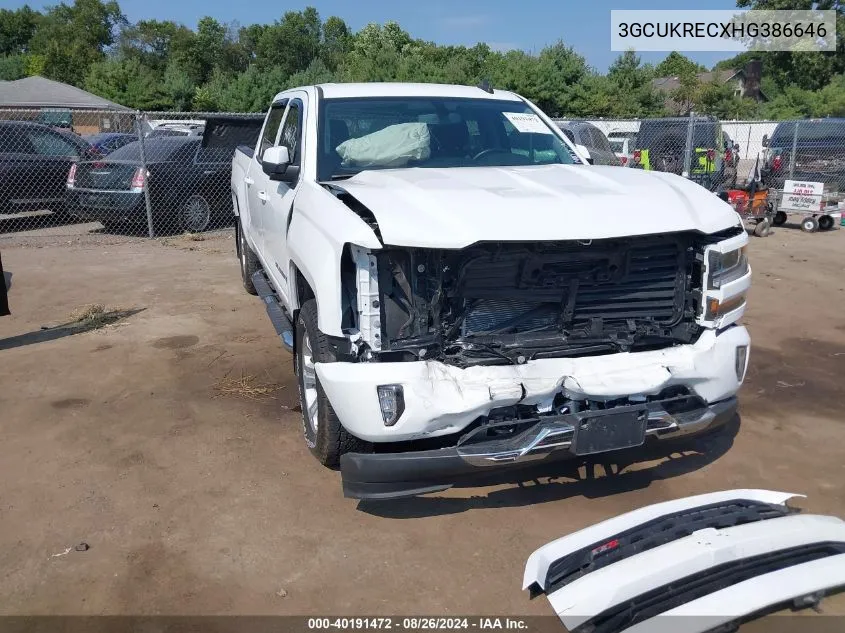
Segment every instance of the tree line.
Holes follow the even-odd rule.
[[[845,116],[845,7],[837,0],[738,0],[738,6],[765,9],[831,8],[837,10],[838,50],[834,53],[745,53],[719,63],[714,70],[743,67],[753,56],[763,61],[762,89],[769,99],[765,104],[735,96],[733,86],[697,77],[706,69],[680,54],[671,52],[659,65],[646,64],[631,50],[618,56],[605,74],[595,70],[571,47],[560,41],[533,54],[522,50],[496,51],[483,42],[470,47],[445,45],[414,38],[397,23],[369,24],[354,33],[341,17],[322,18],[313,7],[287,12],[271,24],[224,24],[209,15],[200,19],[195,30],[170,20],[145,20],[129,23],[116,0],[76,0],[71,4],[60,3],[41,12],[26,6],[16,10],[0,9],[0,79],[11,80],[35,74],[68,83],[126,106],[146,110],[261,112],[272,97],[283,88],[325,82],[362,81],[417,81],[475,85],[487,79],[494,87],[518,91],[553,116],[626,118],[678,114],[690,109],[728,119]],[[678,86],[670,95],[655,90],[651,80],[667,76],[678,77]]]

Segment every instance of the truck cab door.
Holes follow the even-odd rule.
[[[253,246],[263,258],[265,250],[264,241],[264,217],[267,213],[268,195],[270,184],[269,177],[263,172],[261,161],[265,150],[276,145],[287,104],[287,98],[273,104],[268,113],[258,141],[254,155],[244,179],[244,186],[247,203],[247,216],[246,221],[242,216],[241,221],[253,243]]]
[[[301,169],[302,165],[304,136],[303,131],[308,100],[307,93],[303,92],[290,96],[278,139],[276,144],[287,148],[292,162],[281,180],[271,180],[263,171],[268,198],[263,209],[264,251],[263,256],[268,269],[266,271],[273,281],[276,288],[286,302],[290,299],[289,286],[289,251],[287,243],[287,234],[296,193],[302,178]]]

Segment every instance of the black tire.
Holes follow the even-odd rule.
[[[366,443],[353,436],[342,426],[326,396],[313,369],[313,362],[333,362],[335,358],[324,334],[320,332],[317,326],[317,308],[316,301],[312,299],[305,302],[299,311],[295,326],[295,360],[304,438],[309,449],[321,464],[328,467],[337,467],[342,454],[364,450]],[[306,380],[310,381],[307,388],[313,391],[306,397]],[[316,415],[316,425],[312,422],[311,414]],[[312,410],[309,414],[309,398]],[[310,349],[310,359],[306,358]]]
[[[252,277],[261,267],[259,260],[250,247],[245,238],[241,224],[239,221],[236,225],[237,248],[236,248],[244,288],[250,295],[258,295],[257,291],[252,281]]]
[[[818,222],[819,229],[825,231],[832,229],[834,225],[834,220],[832,216],[828,215],[823,215],[819,217]]]
[[[757,223],[754,229],[754,235],[758,237],[767,237],[770,232],[770,225],[768,220],[762,220]]]
[[[774,226],[782,226],[787,221],[788,217],[785,211],[777,211],[774,216],[773,221]]]
[[[819,227],[819,222],[815,217],[811,216],[807,216],[802,220],[801,225],[801,230],[810,233],[816,232]]]

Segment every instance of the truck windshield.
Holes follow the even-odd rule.
[[[420,97],[402,98],[369,98],[331,99],[324,101],[320,109],[318,171],[318,180],[343,179],[364,170],[411,167],[436,168],[570,164],[581,162],[555,131],[523,102],[481,99],[459,99]]]

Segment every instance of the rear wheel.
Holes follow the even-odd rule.
[[[349,433],[341,424],[321,386],[316,371],[315,364],[319,362],[331,362],[335,360],[325,335],[318,330],[316,301],[312,299],[305,302],[300,309],[295,328],[296,344],[296,366],[304,437],[307,446],[320,463],[329,467],[338,466],[341,455],[363,449],[366,444]]]
[[[250,247],[244,235],[243,229],[240,223],[236,224],[237,238],[237,252],[239,260],[243,286],[248,293],[254,295],[258,294],[252,281],[252,277],[260,268],[260,264],[256,256]]]
[[[202,196],[197,194],[190,197],[185,201],[180,209],[180,214],[181,228],[186,231],[193,232],[199,232],[203,231],[209,226],[211,218],[211,209],[207,200]]]
[[[832,216],[828,215],[822,215],[818,221],[819,229],[824,230],[828,230],[832,229],[834,225],[834,221]]]
[[[777,211],[774,216],[773,221],[774,226],[780,226],[784,224],[787,220],[787,214],[783,211]]]

